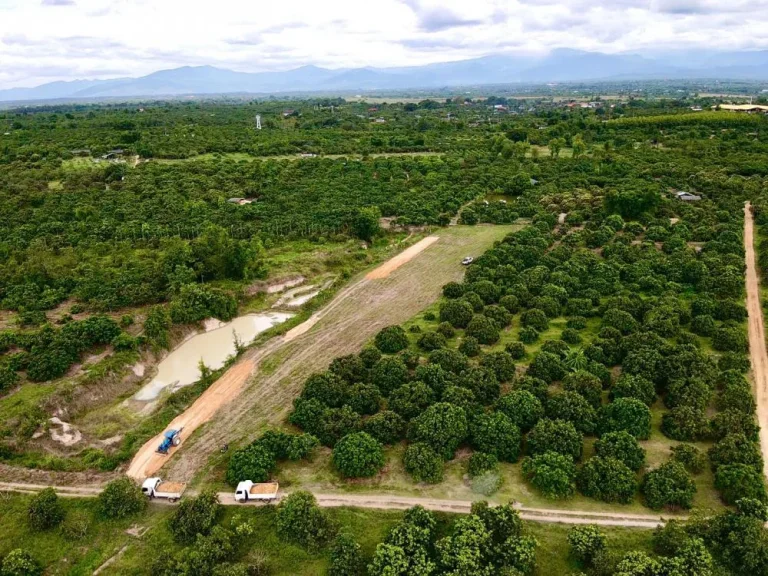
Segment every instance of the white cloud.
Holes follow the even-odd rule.
[[[511,50],[538,52],[564,47],[613,52],[676,49],[768,49],[768,0],[496,0],[378,0],[375,5],[357,0],[298,0],[277,4],[254,0],[0,0],[0,88],[26,86],[62,79],[142,75],[162,68],[207,64],[243,71],[279,70],[309,64],[335,68],[361,66],[401,66],[467,58]]]

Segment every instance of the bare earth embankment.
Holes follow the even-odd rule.
[[[444,283],[462,278],[464,270],[459,263],[464,256],[480,254],[517,227],[513,226],[479,226],[475,227],[453,227],[439,231],[439,238],[412,255],[412,259],[403,263],[402,255],[394,257],[399,265],[391,269],[385,277],[377,279],[357,278],[324,308],[302,325],[264,347],[247,353],[243,361],[252,361],[255,367],[245,388],[213,416],[195,439],[183,442],[181,447],[168,457],[162,457],[159,464],[168,464],[161,476],[174,480],[188,481],[202,468],[210,456],[225,444],[254,440],[268,425],[278,425],[284,421],[307,376],[326,367],[335,357],[356,352],[384,326],[402,323],[438,299]],[[151,459],[152,466],[142,468],[144,474],[157,472],[157,460]],[[153,451],[156,446],[148,444],[147,449]],[[132,464],[132,474],[139,472]]]
[[[744,210],[745,219],[744,232],[744,237],[746,268],[746,281],[750,355],[752,367],[756,398],[758,423],[760,427],[759,437],[764,463],[764,474],[768,479],[768,352],[766,352],[766,343],[762,309],[760,299],[760,291],[754,246],[754,228],[750,202],[746,202]]]

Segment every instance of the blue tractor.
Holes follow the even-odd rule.
[[[181,437],[180,435],[184,427],[177,429],[172,429],[165,432],[163,439],[156,451],[161,454],[167,455],[169,451],[172,446],[178,446],[181,442]]]

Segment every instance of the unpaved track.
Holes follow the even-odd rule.
[[[176,455],[171,457],[163,476],[171,480],[189,481],[224,444],[254,440],[268,425],[278,425],[284,421],[292,406],[292,400],[299,394],[303,382],[311,373],[325,369],[335,357],[355,353],[383,327],[404,322],[435,301],[445,283],[462,278],[463,272],[460,260],[468,254],[481,253],[518,226],[489,226],[485,227],[456,227],[440,230],[438,241],[393,271],[385,278],[371,280],[361,277],[355,280],[308,322],[309,330],[299,327],[248,356],[256,363],[256,372],[240,395],[217,414],[192,441],[182,445]]]
[[[440,239],[436,236],[429,236],[411,246],[398,255],[392,258],[366,275],[366,280],[374,280],[386,278],[395,270],[411,260],[428,247]]]
[[[327,508],[336,507],[347,507],[388,510],[404,510],[419,505],[429,510],[449,513],[466,514],[471,512],[472,501],[406,497],[386,494],[325,494],[319,493],[315,495],[319,506]],[[594,524],[604,526],[614,526],[652,529],[667,522],[663,516],[648,514],[626,514],[607,512],[566,511],[562,510],[532,508],[514,504],[523,520],[539,522],[571,524]],[[95,497],[101,489],[61,487],[53,486],[57,493],[63,497]],[[47,487],[45,486],[7,483],[0,483],[0,490],[23,493],[35,493]],[[263,502],[236,503],[232,492],[219,492],[218,497],[221,504],[229,506],[264,506]],[[166,500],[154,500],[155,504],[174,505]],[[286,497],[288,493],[281,493],[275,503]],[[676,519],[685,519],[676,515]],[[193,495],[191,490],[187,495]]]
[[[764,476],[768,479],[768,352],[766,352],[766,343],[762,309],[760,299],[760,291],[754,246],[754,228],[750,202],[746,202],[744,210],[744,239],[746,266],[746,283],[750,355],[755,389],[758,423],[760,428],[759,436],[764,465]]]

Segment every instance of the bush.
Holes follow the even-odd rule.
[[[507,462],[516,462],[520,454],[521,436],[519,428],[501,411],[478,415],[471,424],[471,443],[476,450],[496,456],[499,460]]]
[[[455,328],[466,328],[474,315],[474,310],[471,304],[464,300],[449,300],[441,303],[439,309],[439,318],[441,322],[446,322]]]
[[[12,549],[5,557],[0,568],[0,576],[39,576],[43,574],[43,569],[31,555],[20,549]]]
[[[332,529],[330,523],[325,514],[318,506],[315,498],[311,493],[304,491],[298,491],[290,494],[277,505],[276,520],[277,534],[282,540],[294,543],[310,550],[317,550],[330,538]]]
[[[376,348],[371,346],[367,346],[361,350],[358,356],[362,362],[365,368],[371,369],[382,357],[381,352]]]
[[[130,478],[122,477],[108,483],[97,498],[98,511],[101,516],[106,518],[119,519],[127,517],[143,512],[147,505],[147,498],[142,492],[140,486]]]
[[[466,388],[472,391],[478,401],[484,404],[490,404],[498,398],[500,391],[500,386],[493,372],[481,367],[472,367],[462,373],[456,381],[456,385]]]
[[[521,344],[533,344],[538,340],[539,336],[539,332],[535,328],[529,327],[523,327],[519,332],[519,340]]]
[[[548,418],[555,420],[565,420],[573,423],[577,430],[586,434],[591,434],[594,430],[595,426],[596,414],[595,409],[589,404],[585,398],[576,392],[563,391],[554,393],[547,399],[545,412]]]
[[[411,422],[411,433],[413,441],[425,443],[446,460],[452,459],[455,451],[466,438],[468,433],[468,424],[466,415],[463,409],[452,404],[441,402],[431,406]]]
[[[32,497],[27,508],[27,516],[29,525],[32,530],[39,531],[47,530],[57,526],[63,521],[65,514],[54,488],[46,488]]]
[[[495,322],[497,326],[501,329],[509,326],[512,320],[512,315],[504,308],[498,305],[491,305],[485,307],[483,310],[483,315]]]
[[[358,576],[363,574],[364,564],[361,547],[350,534],[344,533],[339,533],[334,540],[331,547],[330,558],[330,564],[328,570],[328,576]]]
[[[612,400],[616,400],[620,398],[634,398],[650,406],[656,401],[656,392],[653,382],[641,376],[628,374],[622,374],[613,387],[610,394]]]
[[[583,397],[592,407],[596,409],[601,405],[602,397],[602,384],[599,378],[589,372],[581,370],[565,375],[563,382],[563,389],[577,393]]]
[[[447,322],[441,322],[438,326],[436,331],[446,339],[452,339],[455,335],[455,330],[451,324]]]
[[[392,411],[382,411],[365,420],[363,426],[363,430],[382,444],[387,445],[394,444],[399,441],[404,437],[406,424],[403,418],[398,414]]]
[[[519,311],[520,305],[517,297],[513,295],[504,295],[499,301],[499,305],[506,309],[510,314],[515,314]]]
[[[573,345],[579,344],[582,340],[581,335],[575,330],[570,328],[566,328],[561,335],[561,339],[567,343]]]
[[[504,413],[511,421],[515,425],[523,432],[527,432],[544,416],[544,410],[541,402],[530,392],[526,390],[513,390],[510,393],[500,397],[496,405],[496,409],[500,412]]]
[[[718,368],[720,371],[735,370],[741,373],[747,373],[750,368],[750,360],[745,354],[730,352],[724,352],[718,360]]]
[[[524,344],[521,342],[514,342],[508,343],[505,347],[505,351],[510,355],[512,359],[516,360],[524,358],[526,353]]]
[[[432,352],[429,356],[429,362],[438,365],[448,372],[459,374],[467,369],[469,365],[467,357],[459,352],[448,349],[441,349]]]
[[[351,386],[348,391],[346,403],[352,410],[362,415],[367,415],[374,414],[379,411],[382,398],[378,387],[372,384],[357,383]]]
[[[557,355],[549,352],[541,351],[534,358],[530,364],[526,373],[528,376],[541,379],[545,382],[550,383],[562,379],[565,374],[565,369],[561,360]]]
[[[736,410],[725,410],[715,415],[711,422],[711,434],[714,439],[721,439],[731,433],[739,433],[743,434],[754,441],[758,439],[759,428],[754,419],[753,415],[744,413]],[[702,413],[701,418],[705,417]]]
[[[521,315],[521,325],[528,328],[532,328],[540,332],[547,330],[549,323],[547,315],[541,310],[535,308],[524,311]]]
[[[727,464],[719,467],[715,475],[715,488],[721,493],[721,497],[726,504],[732,505],[742,498],[751,498],[765,503],[767,500],[762,471],[757,471],[754,467],[743,464]]]
[[[407,421],[423,412],[426,408],[434,402],[434,393],[432,389],[423,382],[415,381],[403,385],[390,394],[389,404],[389,408],[400,415]]]
[[[424,443],[415,443],[408,446],[403,457],[404,470],[417,482],[436,483],[442,481],[443,475],[443,462],[438,453],[433,450],[430,446]]]
[[[198,535],[208,535],[212,528],[216,525],[217,517],[221,509],[217,494],[211,490],[206,490],[195,497],[182,500],[170,521],[170,528],[174,538],[178,543],[189,544],[194,542]]]
[[[458,351],[468,357],[475,357],[479,355],[481,350],[479,341],[475,337],[471,336],[467,336],[463,338],[458,348]]]
[[[389,326],[382,329],[375,337],[374,341],[375,345],[382,353],[391,354],[395,354],[407,348],[409,344],[408,336],[401,326]]]
[[[408,368],[402,360],[398,357],[384,357],[374,366],[371,372],[371,382],[376,385],[384,396],[389,396],[391,392],[399,387],[410,379],[410,374]]]
[[[463,295],[464,291],[464,285],[453,281],[448,283],[443,286],[443,295],[447,298],[451,299],[455,299],[459,298]]]
[[[714,445],[709,449],[708,454],[712,469],[716,471],[719,466],[733,464],[744,464],[752,467],[761,472],[763,468],[763,459],[758,445],[745,437],[743,434],[729,434]]]
[[[716,331],[716,324],[714,318],[709,315],[703,315],[699,316],[695,316],[691,322],[691,331],[702,336],[710,336]]]
[[[704,411],[701,409],[688,406],[679,406],[662,415],[661,431],[665,435],[673,440],[684,441],[694,441],[702,438],[707,434],[708,425]]]
[[[633,499],[637,487],[634,473],[621,461],[611,457],[605,458],[596,456],[587,460],[577,474],[577,485],[580,491],[586,496],[610,503],[614,502],[627,503]]]
[[[585,525],[583,526],[576,526],[570,529],[567,537],[570,548],[571,554],[578,562],[588,566],[592,564],[593,559],[602,554],[605,549],[607,540],[605,534],[601,532],[597,526],[593,525]]]
[[[499,327],[495,321],[484,315],[478,314],[473,316],[466,328],[466,334],[477,339],[480,344],[490,345],[496,343],[500,338]]]
[[[582,316],[574,316],[569,318],[566,322],[566,328],[577,331],[585,329],[587,324],[587,319]]]
[[[648,406],[639,400],[632,398],[620,398],[601,408],[598,417],[598,423],[597,428],[599,435],[617,431],[625,430],[639,439],[648,439],[650,435],[651,421],[651,414]]]
[[[673,460],[682,464],[686,470],[694,474],[698,474],[703,471],[706,461],[704,453],[698,448],[690,444],[679,444],[671,447],[672,457]]]
[[[343,477],[350,478],[370,477],[379,472],[384,465],[385,461],[381,444],[375,438],[364,432],[358,432],[343,437],[336,445],[333,450],[333,464]]]
[[[447,343],[445,336],[441,333],[429,331],[422,334],[417,341],[417,345],[422,349],[426,351],[431,351],[436,349],[445,347]]]
[[[527,451],[531,456],[551,451],[568,456],[577,461],[581,456],[583,448],[583,435],[577,431],[572,423],[560,420],[552,420],[544,418],[539,421],[528,434],[527,441]]]
[[[645,465],[645,451],[639,444],[636,438],[624,430],[620,431],[607,433],[594,442],[595,455],[602,458],[613,458],[620,461],[633,471],[638,471]]]
[[[748,352],[748,341],[743,329],[740,327],[722,327],[714,331],[712,339],[713,348],[718,351],[744,352]]]
[[[696,486],[683,465],[678,462],[670,461],[649,472],[644,476],[641,486],[641,490],[646,502],[646,505],[653,509],[667,508],[672,509],[680,508],[687,509],[691,508],[696,490]]]
[[[499,382],[509,382],[514,378],[516,370],[514,360],[510,354],[503,351],[491,352],[483,356],[481,360],[481,366],[491,370]]]
[[[232,294],[223,290],[198,284],[185,284],[181,286],[179,294],[171,302],[169,309],[172,321],[177,324],[187,324],[201,321],[207,318],[214,317],[224,321],[232,320],[237,312],[237,302]]]
[[[468,473],[471,478],[477,477],[487,472],[498,470],[498,459],[495,455],[482,452],[474,452],[470,457],[468,461]]]
[[[274,454],[263,446],[254,443],[234,452],[231,457],[228,464],[226,476],[227,482],[233,487],[242,481],[250,480],[256,483],[267,481],[276,464]]]
[[[576,476],[576,467],[571,457],[555,452],[547,451],[524,460],[522,467],[523,472],[529,482],[548,498],[558,499],[572,496],[574,492],[574,480]]]

